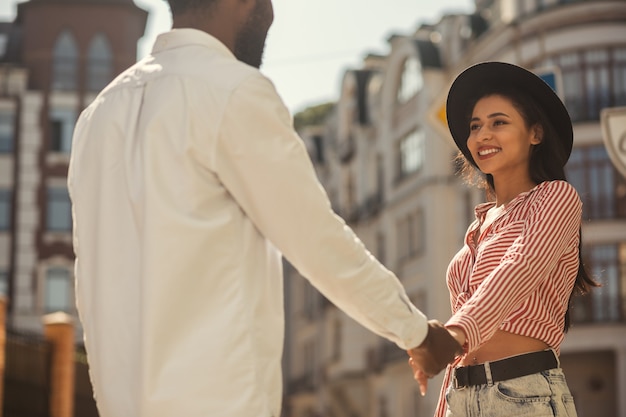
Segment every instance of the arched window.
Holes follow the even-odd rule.
[[[77,88],[78,64],[78,50],[73,36],[68,30],[64,30],[59,36],[55,44],[53,52],[53,67],[52,88],[58,90],[73,90]]]
[[[105,87],[112,79],[112,55],[110,45],[105,35],[100,33],[94,37],[89,46],[88,53],[87,76],[87,89],[90,91],[98,91]]]
[[[403,69],[397,94],[398,103],[406,103],[422,89],[423,82],[420,62],[414,57],[408,57],[404,63]]]

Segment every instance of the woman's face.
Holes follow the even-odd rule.
[[[510,178],[530,178],[529,169],[529,160],[532,146],[541,142],[541,133],[539,129],[528,127],[522,115],[508,98],[498,95],[491,95],[482,98],[475,104],[470,122],[470,132],[467,142],[468,148],[479,169],[484,173],[493,175],[494,179],[515,176]]]

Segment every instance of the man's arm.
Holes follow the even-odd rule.
[[[296,269],[331,301],[365,327],[407,349],[420,345],[426,337],[428,328],[426,316],[411,303],[398,279],[369,253],[353,231],[333,212],[328,198],[317,177],[304,144],[293,129],[290,115],[269,80],[259,75],[249,79],[234,92],[224,115],[214,153],[214,170],[228,191],[262,234],[278,248]]]

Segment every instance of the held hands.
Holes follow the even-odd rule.
[[[414,378],[419,382],[421,395],[425,395],[428,379],[434,377],[444,369],[448,363],[452,362],[457,355],[461,355],[463,352],[462,344],[453,336],[460,336],[450,331],[444,327],[442,323],[436,320],[428,320],[428,332],[426,337],[422,344],[417,347],[407,351],[410,357],[409,361],[414,373]]]

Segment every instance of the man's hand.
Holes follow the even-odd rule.
[[[414,375],[421,387],[422,394],[425,393],[428,378],[432,378],[443,370],[457,355],[461,355],[463,352],[462,346],[440,322],[436,320],[428,320],[428,332],[426,337],[422,344],[417,347],[407,351],[410,357],[409,362],[414,371]]]

